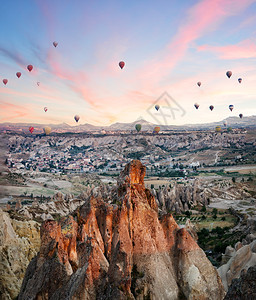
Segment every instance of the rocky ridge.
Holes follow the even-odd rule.
[[[180,229],[171,215],[166,214],[158,218],[158,208],[154,197],[144,185],[145,168],[140,161],[134,160],[125,167],[118,180],[117,199],[111,203],[100,198],[91,197],[71,215],[63,218],[58,222],[53,220],[46,220],[41,227],[41,245],[39,253],[29,264],[18,299],[142,299],[146,297],[150,299],[223,299],[225,293],[220,277],[203,252],[185,228]]]

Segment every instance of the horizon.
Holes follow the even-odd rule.
[[[28,0],[25,5],[16,0],[11,3],[2,2],[0,16],[1,31],[0,60],[1,71],[0,76],[0,123],[59,124],[65,123],[73,127],[79,125],[110,126],[116,123],[132,123],[141,118],[153,124],[175,126],[203,124],[215,122],[240,115],[249,116],[256,115],[255,93],[256,71],[254,67],[256,54],[255,27],[256,0],[234,1],[205,0],[182,3],[178,1],[167,1],[140,3],[131,0],[128,4],[115,1],[95,3],[85,3],[79,0],[75,6],[70,3]],[[80,115],[79,124],[73,119],[76,114]],[[27,67],[30,63],[35,68],[29,73]],[[233,73],[230,79],[225,75],[230,69]],[[121,70],[118,63],[124,60],[125,66]],[[22,72],[21,78],[16,78],[16,72]],[[198,111],[194,107],[194,103],[200,103]],[[155,103],[161,105],[158,112],[155,108]],[[228,109],[231,104],[235,106],[233,112]],[[4,86],[2,79],[8,79],[8,83]],[[214,105],[213,111],[208,110],[210,105]],[[242,78],[242,83],[238,83],[238,78]],[[52,44],[57,41],[57,48]],[[201,86],[196,85],[200,80]],[[44,107],[49,108],[45,113]]]
[[[90,125],[96,127],[104,127],[102,128],[110,127],[117,124],[126,124],[128,125],[140,122],[141,121],[146,122],[146,126],[148,124],[153,126],[157,126],[157,124],[151,123],[151,122],[144,119],[141,119],[136,122],[136,120],[132,122],[117,122],[107,125],[95,125],[88,123],[83,123],[70,125],[70,124],[64,122],[62,123],[46,123],[48,124],[40,123],[18,122],[17,123],[9,122],[0,123],[0,126],[5,124],[16,125],[16,124],[23,125],[34,125],[34,126],[38,125],[42,126],[46,125],[51,126],[55,126],[68,125],[69,127],[76,128],[80,126]],[[175,126],[173,127],[191,126],[195,125],[196,126],[201,126],[199,125],[205,126],[209,125],[213,123],[221,123],[220,125],[226,127],[223,125],[223,121],[236,118],[239,122],[240,118],[236,116],[230,116],[224,119],[212,122],[200,123],[187,124],[177,125],[170,124],[166,125],[161,125],[163,126],[170,127]],[[245,116],[242,118],[252,118],[256,117],[256,115],[253,115],[249,116]],[[142,126],[142,132],[143,130],[143,124]],[[122,129],[121,129],[119,130],[124,130]]]

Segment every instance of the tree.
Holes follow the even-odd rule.
[[[203,207],[202,206],[201,212],[205,213],[206,211],[206,206],[204,204]]]
[[[232,177],[232,182],[235,183],[236,182],[236,178],[234,177]]]
[[[189,216],[190,218],[191,212],[187,210],[185,213],[185,214],[188,218]]]
[[[151,184],[151,189],[155,188],[154,187],[154,184]]]
[[[216,208],[213,208],[212,213],[213,215],[217,215],[218,211]]]

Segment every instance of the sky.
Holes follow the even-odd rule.
[[[256,115],[256,0],[189,0],[185,1],[173,0],[132,0],[128,1],[94,0],[15,0],[1,1],[0,20],[0,122],[53,124],[66,123],[76,125],[74,117],[77,113],[80,117],[79,124],[109,125],[116,122],[132,122],[141,118],[159,125],[163,124],[178,125],[218,121],[241,113],[245,116]],[[226,75],[227,70],[233,71],[230,79]],[[119,61],[125,61],[123,70],[119,66]],[[33,69],[30,73],[26,67],[33,64]],[[232,113],[228,108],[230,104],[235,105]],[[198,111],[194,107],[194,102],[200,105]],[[22,72],[21,78],[17,78],[16,72]],[[2,79],[8,79],[8,83],[4,86]],[[58,43],[57,47],[52,46],[54,41]],[[160,106],[159,110],[154,109],[156,104]],[[242,78],[242,83],[238,83],[238,78]],[[214,106],[213,110],[208,109],[210,105]],[[201,86],[196,85],[200,80]],[[46,113],[44,107],[48,108]]]

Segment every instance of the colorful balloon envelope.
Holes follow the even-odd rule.
[[[200,88],[201,85],[201,82],[197,82],[197,84]]]
[[[239,114],[239,117],[242,118],[243,118],[243,114]]]
[[[34,129],[34,127],[29,127],[29,130],[31,134],[33,133]]]
[[[218,126],[215,128],[216,132],[221,132],[221,128],[222,127]]]
[[[30,73],[33,69],[33,66],[32,65],[28,65],[27,68]]]
[[[232,75],[232,71],[227,71],[226,74],[229,79]]]
[[[230,112],[231,111],[234,109],[234,105],[229,105]]]
[[[158,111],[160,107],[159,105],[155,105],[155,109]]]
[[[137,131],[138,132],[141,130],[142,126],[141,124],[137,124],[136,123],[135,128]]]
[[[241,83],[242,82],[242,78],[238,78],[238,82]]]
[[[211,111],[215,108],[213,107],[215,106],[211,105],[209,107]]]
[[[157,127],[154,128],[154,133],[159,133],[160,129],[161,128],[157,126]]]
[[[224,120],[223,123],[223,124],[226,128],[227,125],[227,122],[228,121]]]
[[[199,108],[199,104],[197,103],[195,103],[194,106],[197,110]]]
[[[58,44],[55,40],[53,43],[54,48],[55,46],[56,48]]]
[[[17,72],[16,75],[19,79],[21,76],[21,72]]]
[[[48,108],[46,107],[44,107],[44,111],[47,112]]]
[[[44,126],[44,130],[43,128],[45,135],[49,135],[51,132],[51,127],[47,126],[45,128]]]
[[[229,132],[233,131],[232,130],[232,127],[228,127],[227,130]]]
[[[119,66],[122,70],[125,65],[125,62],[121,61],[119,62]]]
[[[8,82],[8,80],[7,79],[3,79],[3,83],[6,85]]]
[[[76,122],[78,122],[80,118],[80,116],[79,115],[75,115],[74,118]]]

